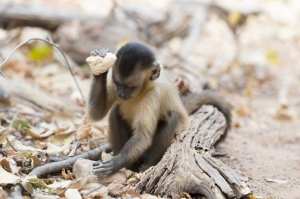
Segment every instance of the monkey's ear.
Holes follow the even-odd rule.
[[[152,65],[150,80],[153,81],[157,79],[160,75],[161,66],[159,62],[155,61]]]

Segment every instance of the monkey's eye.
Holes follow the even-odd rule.
[[[125,86],[126,88],[131,89],[135,89],[137,87],[133,86]]]
[[[120,86],[120,84],[118,82],[114,81],[114,84],[118,86]]]

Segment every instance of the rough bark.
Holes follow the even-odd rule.
[[[178,134],[174,142],[165,154],[160,162],[147,173],[135,187],[136,191],[143,193],[149,193],[166,197],[179,198],[181,192],[185,192],[194,195],[205,195],[208,199],[237,198],[247,198],[251,191],[247,184],[247,178],[239,175],[232,169],[217,159],[211,156],[211,153],[214,152],[214,144],[224,132],[226,125],[225,119],[222,113],[212,106],[202,106],[192,117],[190,129]]]

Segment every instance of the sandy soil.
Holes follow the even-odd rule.
[[[218,150],[227,152],[227,157],[221,159],[227,164],[240,173],[249,177],[249,184],[256,198],[296,199],[300,199],[300,122],[299,118],[295,118],[290,121],[279,120],[274,118],[272,110],[274,106],[276,107],[276,100],[264,98],[260,99],[243,99],[251,105],[256,117],[235,117],[233,122],[238,122],[240,126],[231,130],[228,135],[227,139],[219,145]],[[230,96],[233,101],[241,101],[241,96]]]

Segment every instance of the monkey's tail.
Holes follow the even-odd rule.
[[[219,111],[223,113],[226,119],[227,126],[225,131],[225,135],[227,132],[231,127],[231,107],[229,103],[220,95],[216,93],[211,90],[204,90],[204,91],[194,94],[194,95],[192,98],[194,99],[186,103],[183,102],[189,114],[191,114],[198,110],[202,105],[211,105],[216,107]]]

